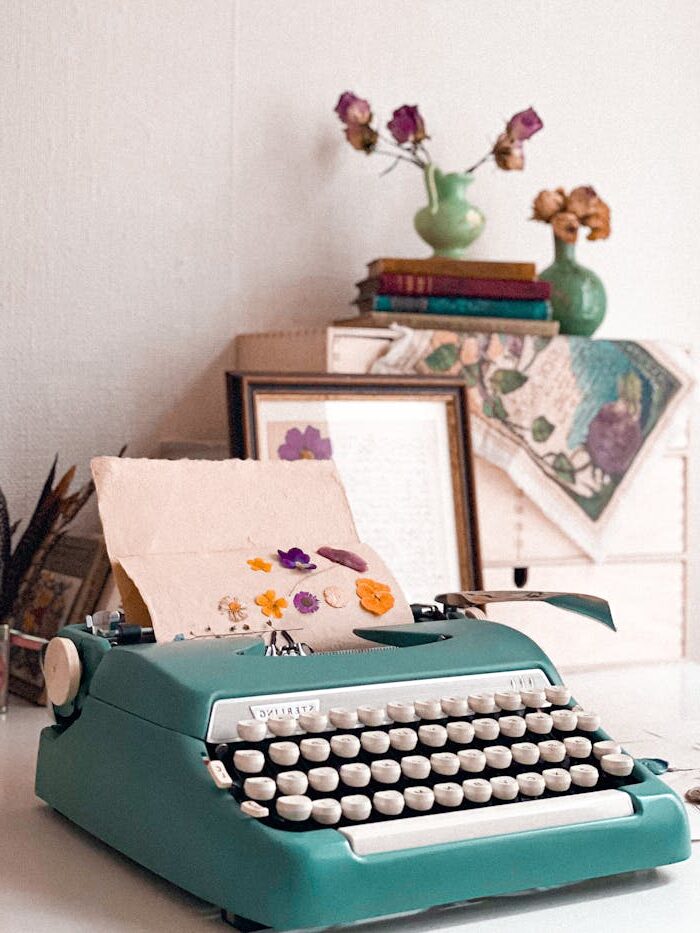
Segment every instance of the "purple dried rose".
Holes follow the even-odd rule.
[[[533,108],[516,113],[507,124],[506,131],[513,141],[522,141],[526,140],[543,128],[543,122],[539,116]]]
[[[368,565],[364,559],[360,556],[351,551],[324,546],[317,549],[317,553],[331,561],[349,568],[358,572],[363,573],[367,571]]]
[[[277,452],[280,459],[291,461],[306,459],[315,460],[327,460],[332,458],[332,448],[330,439],[322,437],[320,432],[316,427],[308,426],[302,431],[297,428],[291,428],[286,432],[284,444],[280,445]]]
[[[590,423],[585,445],[593,465],[612,477],[619,477],[625,474],[641,446],[643,438],[638,416],[632,411],[624,398],[616,401],[604,404]]]
[[[317,597],[311,593],[306,591],[300,591],[294,596],[293,601],[294,606],[300,613],[307,614],[315,612],[319,609],[319,601]]]
[[[310,555],[306,554],[300,547],[294,547],[285,552],[278,548],[278,556],[280,564],[287,569],[296,569],[306,571],[316,569],[316,564],[310,562]]]
[[[424,121],[418,110],[418,106],[404,105],[393,112],[392,120],[387,123],[387,127],[398,144],[403,144],[408,142],[419,143],[427,138]]]
[[[343,123],[347,125],[355,124],[366,125],[371,121],[372,115],[370,104],[365,100],[360,98],[350,91],[342,93],[335,108],[335,112]]]

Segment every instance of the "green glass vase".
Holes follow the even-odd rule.
[[[605,318],[607,301],[604,287],[602,282],[595,272],[579,264],[575,257],[575,244],[570,244],[554,236],[555,260],[548,268],[541,272],[539,278],[550,282],[552,286],[551,301],[554,319],[560,322],[560,333],[568,335],[592,336]]]
[[[428,194],[428,204],[417,212],[414,219],[414,225],[418,235],[434,249],[434,256],[464,259],[465,250],[482,232],[485,222],[484,215],[466,199],[467,189],[474,179],[473,175],[466,173],[443,173],[431,163],[423,170]]]

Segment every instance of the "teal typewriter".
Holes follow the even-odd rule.
[[[633,760],[604,729],[599,714],[579,708],[546,654],[523,632],[485,619],[484,605],[504,599],[532,599],[578,612],[613,627],[606,602],[572,594],[455,592],[436,597],[435,604],[411,606],[410,621],[393,624],[383,619],[390,584],[377,591],[383,607],[372,623],[360,547],[337,572],[355,575],[361,602],[347,610],[356,618],[352,647],[316,651],[306,626],[299,639],[286,629],[204,637],[186,631],[158,641],[158,599],[149,594],[152,627],[116,615],[65,628],[47,647],[45,671],[56,722],[41,733],[36,780],[37,795],[70,820],[141,865],[222,909],[222,917],[240,930],[307,928],[341,924],[467,900],[559,885],[681,861],[691,854],[684,804],[642,762]],[[323,567],[295,553],[289,572],[308,596]],[[148,572],[122,552],[121,564],[143,591]],[[274,575],[251,565],[244,582]],[[277,609],[292,621],[293,599]],[[318,547],[339,561],[349,552]],[[267,589],[259,605],[274,604]]]

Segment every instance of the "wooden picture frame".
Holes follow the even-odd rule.
[[[373,547],[387,562],[411,602],[429,602],[436,593],[462,589],[482,589],[482,579],[467,390],[464,381],[445,377],[408,376],[276,374],[229,372],[227,376],[228,415],[232,458],[275,459],[333,459],[343,480],[361,540]]]

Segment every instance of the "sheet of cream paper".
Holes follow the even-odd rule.
[[[352,633],[354,628],[412,622],[411,611],[400,587],[380,557],[359,541],[348,502],[334,465],[330,462],[168,461],[96,458],[92,464],[105,540],[128,620],[142,625],[152,624],[158,641],[229,634],[234,623],[242,635],[279,629],[294,630],[296,638],[307,642],[316,650],[333,650],[367,644]],[[379,617],[362,608],[355,590],[356,579],[366,577],[389,585],[395,600],[393,608]],[[363,556],[369,568],[361,574],[314,553],[321,546],[343,547]],[[301,546],[318,566],[314,571],[289,570],[280,566],[275,549]],[[271,627],[254,598],[270,590],[287,602],[280,619],[273,618]],[[248,608],[246,618],[237,623],[218,607],[224,597],[236,598]],[[320,601],[317,612],[303,614],[293,605],[294,594],[310,591]],[[329,605],[323,591],[336,586],[348,601],[342,608]],[[269,572],[253,570],[247,562],[259,556],[272,565]]]

